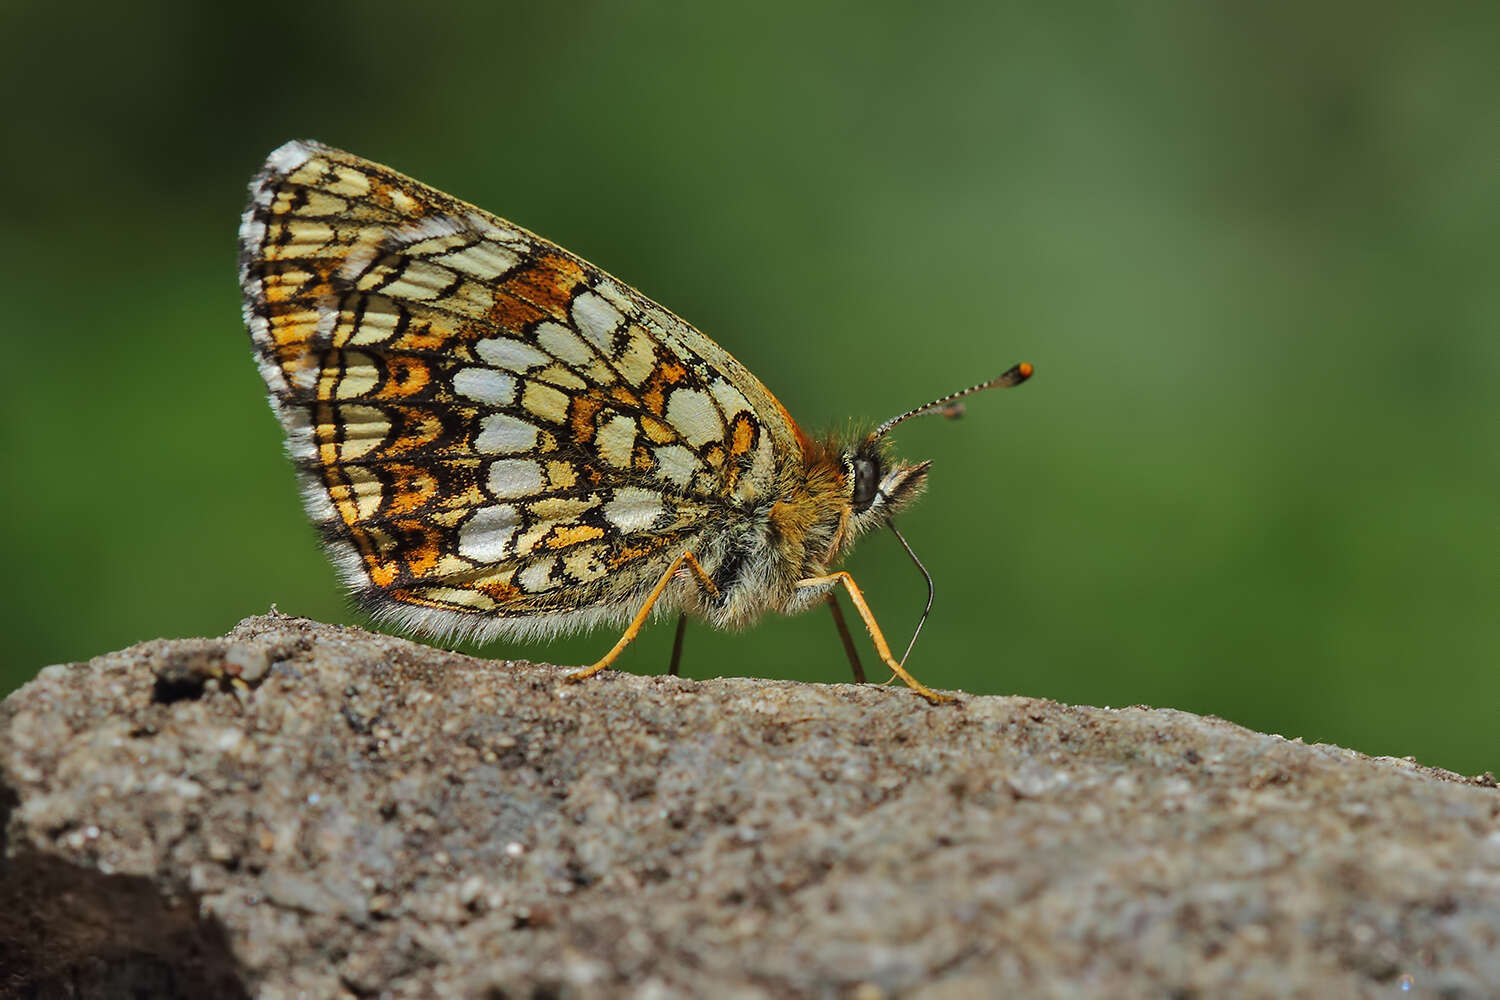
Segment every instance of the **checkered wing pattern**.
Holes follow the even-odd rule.
[[[591,265],[530,232],[375,163],[318,144],[293,141],[274,152],[255,181],[241,228],[241,273],[245,315],[263,376],[302,477],[306,504],[360,603],[378,616],[427,633],[481,636],[543,634],[627,619],[670,562],[686,549],[706,546],[743,511],[772,496],[779,466],[800,457],[804,438],[780,404],[742,365],[688,324]]]

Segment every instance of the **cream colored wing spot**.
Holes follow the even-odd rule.
[[[721,379],[715,379],[709,387],[709,391],[719,406],[726,422],[732,423],[738,413],[745,412],[753,414],[753,410],[746,398],[729,381]]]
[[[369,395],[379,381],[379,371],[372,357],[363,352],[346,352],[342,375],[338,377],[331,394],[332,398],[343,400],[362,398]]]
[[[685,488],[690,485],[695,474],[708,471],[693,451],[681,445],[668,445],[655,448],[653,454],[657,464],[656,475],[661,478],[681,488]]]
[[[400,318],[400,312],[388,302],[366,297],[367,307],[361,311],[343,310],[339,312],[336,324],[331,332],[332,343],[336,346],[365,346],[386,342],[394,335]]]
[[[577,485],[579,478],[576,468],[567,461],[559,460],[553,460],[546,463],[546,472],[549,484],[555,490],[570,490]]]
[[[325,183],[324,187],[329,193],[349,198],[360,198],[369,194],[370,184],[369,177],[363,173],[345,166],[335,166],[331,172],[332,180]]]
[[[474,350],[481,359],[497,368],[520,373],[547,363],[552,360],[550,356],[527,343],[508,337],[495,337],[478,341],[474,346]]]
[[[314,307],[312,303],[294,301],[304,288],[315,281],[315,277],[311,271],[289,269],[264,276],[265,295],[273,301],[294,303],[289,306],[282,306],[282,312],[276,317],[278,330],[285,324],[295,327],[307,322],[311,311]],[[286,336],[277,334],[277,342],[284,342]],[[277,259],[268,255],[267,260]]]
[[[358,466],[352,466],[344,470],[345,485],[334,485],[328,492],[334,504],[340,506],[346,503],[352,504],[358,520],[366,520],[374,516],[379,509],[383,498],[383,486],[375,474],[368,469]]]
[[[334,229],[325,223],[298,220],[273,223],[277,238],[266,245],[264,255],[267,260],[287,260],[321,256],[334,238]],[[289,193],[283,195],[281,201],[291,197]]]
[[[756,445],[756,450],[752,461],[749,479],[742,482],[736,489],[737,495],[744,494],[753,489],[758,490],[759,484],[771,481],[775,471],[775,461],[774,450],[770,434],[762,433]]]
[[[648,529],[664,510],[660,495],[649,490],[633,487],[626,487],[615,491],[613,498],[604,505],[603,513],[606,519],[619,531],[627,534]]]
[[[416,214],[419,210],[419,203],[412,196],[397,188],[391,188],[388,193],[393,210],[402,215],[409,215]]]
[[[480,432],[474,440],[475,449],[484,454],[517,454],[535,450],[540,430],[534,425],[511,414],[489,414],[482,419]]]
[[[491,241],[482,241],[472,246],[451,251],[434,258],[436,262],[480,281],[492,281],[516,267],[522,258],[516,253]]]
[[[602,276],[595,286],[596,294],[604,303],[623,314],[640,314],[643,310],[642,304],[634,301],[625,286],[609,276]]]
[[[614,359],[616,368],[629,384],[638,386],[645,382],[656,370],[657,360],[656,349],[648,335],[639,327],[631,326],[628,331],[628,336],[625,346]]]
[[[453,271],[433,263],[421,260],[408,260],[405,267],[395,279],[388,284],[370,283],[371,279],[384,273],[388,275],[391,269],[383,267],[376,268],[360,281],[358,287],[366,291],[377,290],[393,299],[417,301],[428,301],[437,299],[452,291],[456,277]]]
[[[582,391],[588,387],[588,383],[571,369],[560,364],[553,364],[539,371],[531,373],[530,377],[547,382],[559,387],[575,391]]]
[[[476,319],[482,318],[494,304],[494,292],[487,284],[469,279],[463,279],[460,285],[443,300],[442,306],[464,316]]]
[[[338,448],[338,459],[345,462],[356,460],[369,453],[385,441],[392,431],[391,422],[379,408],[360,405],[345,405],[338,408],[337,413],[338,426],[323,424],[318,426],[317,431],[320,440],[334,441],[341,430],[343,439]]]
[[[588,382],[601,387],[607,387],[616,383],[618,379],[614,369],[602,358],[596,358],[578,373]]]
[[[460,555],[479,563],[499,563],[514,552],[515,535],[521,523],[518,511],[512,505],[496,505],[477,509],[459,530],[458,549]]]
[[[549,521],[542,520],[533,522],[531,527],[516,537],[513,547],[514,557],[524,558],[535,552],[542,539],[550,532],[553,524]]]
[[[573,331],[555,322],[547,321],[538,325],[535,332],[537,344],[559,361],[572,366],[583,366],[595,360],[596,354]]]
[[[614,335],[624,320],[622,313],[594,291],[585,291],[574,297],[571,309],[572,319],[579,332],[602,353],[609,357],[613,352],[612,341]]]
[[[341,276],[352,281],[357,290],[368,293],[379,289],[394,278],[395,268],[390,264],[373,265],[373,253],[367,249],[358,253],[350,256],[341,267]]]
[[[304,193],[303,201],[296,211],[299,217],[321,217],[338,216],[348,212],[350,202],[327,191],[309,190]]]
[[[504,372],[483,368],[462,368],[452,378],[453,389],[456,393],[478,402],[493,406],[508,406],[514,402],[516,395],[516,381],[514,377]]]
[[[490,494],[498,499],[519,498],[533,495],[541,491],[544,481],[542,470],[537,462],[527,459],[502,459],[490,463],[487,473],[487,484]]]
[[[396,244],[404,248],[406,253],[415,256],[426,256],[447,251],[465,243],[471,238],[468,234],[469,227],[465,220],[451,214],[444,213],[423,217],[391,231]]]
[[[595,434],[595,444],[599,455],[609,464],[622,469],[630,466],[634,446],[637,434],[637,422],[627,416],[615,416],[603,424]]]
[[[532,516],[542,522],[544,527],[556,522],[575,521],[586,512],[600,505],[601,501],[597,496],[581,497],[548,497],[537,500],[530,504],[528,509]]]
[[[574,580],[580,583],[587,583],[607,575],[608,569],[601,556],[604,551],[602,546],[578,546],[562,556],[564,572]]]
[[[469,608],[478,613],[494,612],[498,607],[497,602],[485,594],[474,590],[449,587],[423,587],[414,588],[416,592],[425,596],[430,600],[461,608]]]
[[[302,147],[305,153],[298,166],[286,169],[287,179],[291,184],[308,188],[316,188],[322,186],[330,160],[323,154],[327,151],[314,144],[303,143]],[[296,157],[289,156],[289,161]]]
[[[517,575],[516,579],[522,589],[530,593],[538,593],[549,589],[554,585],[552,579],[553,571],[560,561],[555,557],[535,561],[522,569]]]
[[[527,411],[540,418],[560,425],[566,420],[570,396],[555,387],[538,382],[528,382],[522,394],[522,405]]]
[[[724,426],[718,411],[709,395],[697,389],[679,389],[671,393],[666,406],[666,419],[689,445],[696,448],[711,442],[722,441],[724,437]]]

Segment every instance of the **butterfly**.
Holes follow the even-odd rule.
[[[861,616],[879,657],[895,676],[933,703],[949,699],[916,680],[895,657],[853,577],[834,568],[858,536],[885,525],[923,491],[930,463],[903,463],[888,456],[884,436],[903,420],[931,412],[956,413],[958,398],[986,389],[1017,385],[1032,374],[1029,364],[893,418],[861,437],[807,435],[766,387],[717,343],[617,279],[539,236],[377,163],[318,143],[294,140],[273,151],[253,181],[240,229],[239,269],[245,318],[259,367],[300,479],[305,506],[358,605],[379,620],[435,637],[539,638],[611,624],[625,631],[601,660],[569,676],[580,680],[610,666],[653,615],[680,612],[671,672],[676,672],[685,615],[728,630],[748,626],[770,611],[794,614],[823,603],[831,607],[858,680],[863,676],[836,597],[841,588]]]

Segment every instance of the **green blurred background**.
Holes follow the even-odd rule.
[[[0,76],[6,92],[0,283],[9,384],[0,399],[7,509],[0,535],[12,568],[2,579],[8,691],[51,662],[83,659],[149,637],[218,634],[265,608],[355,623],[303,513],[240,321],[233,246],[246,183],[268,151],[291,137],[316,138],[381,160],[544,234],[630,282],[719,340],[761,377],[809,429],[873,421],[1028,359],[1039,374],[1023,389],[974,398],[965,421],[919,420],[896,435],[902,455],[936,460],[929,495],[901,523],[938,582],[938,605],[911,666],[929,684],[1106,705],[1141,703],[1220,715],[1255,728],[1473,772],[1500,768],[1500,574],[1496,561],[1500,366],[1500,4],[1245,4],[1179,3],[1001,6],[573,3],[445,6],[423,14],[408,4],[2,6]],[[690,630],[685,672],[843,680],[848,670],[826,613],[727,635]],[[922,605],[922,582],[888,534],[865,539],[849,562],[891,635],[904,639]],[[598,634],[547,646],[489,646],[486,655],[590,662],[616,638]],[[626,670],[661,671],[672,636],[660,625],[626,657]]]

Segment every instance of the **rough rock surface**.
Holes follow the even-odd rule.
[[[21,996],[761,997],[1500,996],[1500,795],[1492,781],[1296,742],[1172,710],[1082,708],[1017,697],[972,697],[934,708],[901,689],[606,674],[583,685],[563,684],[559,667],[481,661],[387,637],[277,616],[248,619],[224,639],[150,642],[87,662],[48,668],[0,708],[0,770],[6,814],[0,893],[0,987]]]

